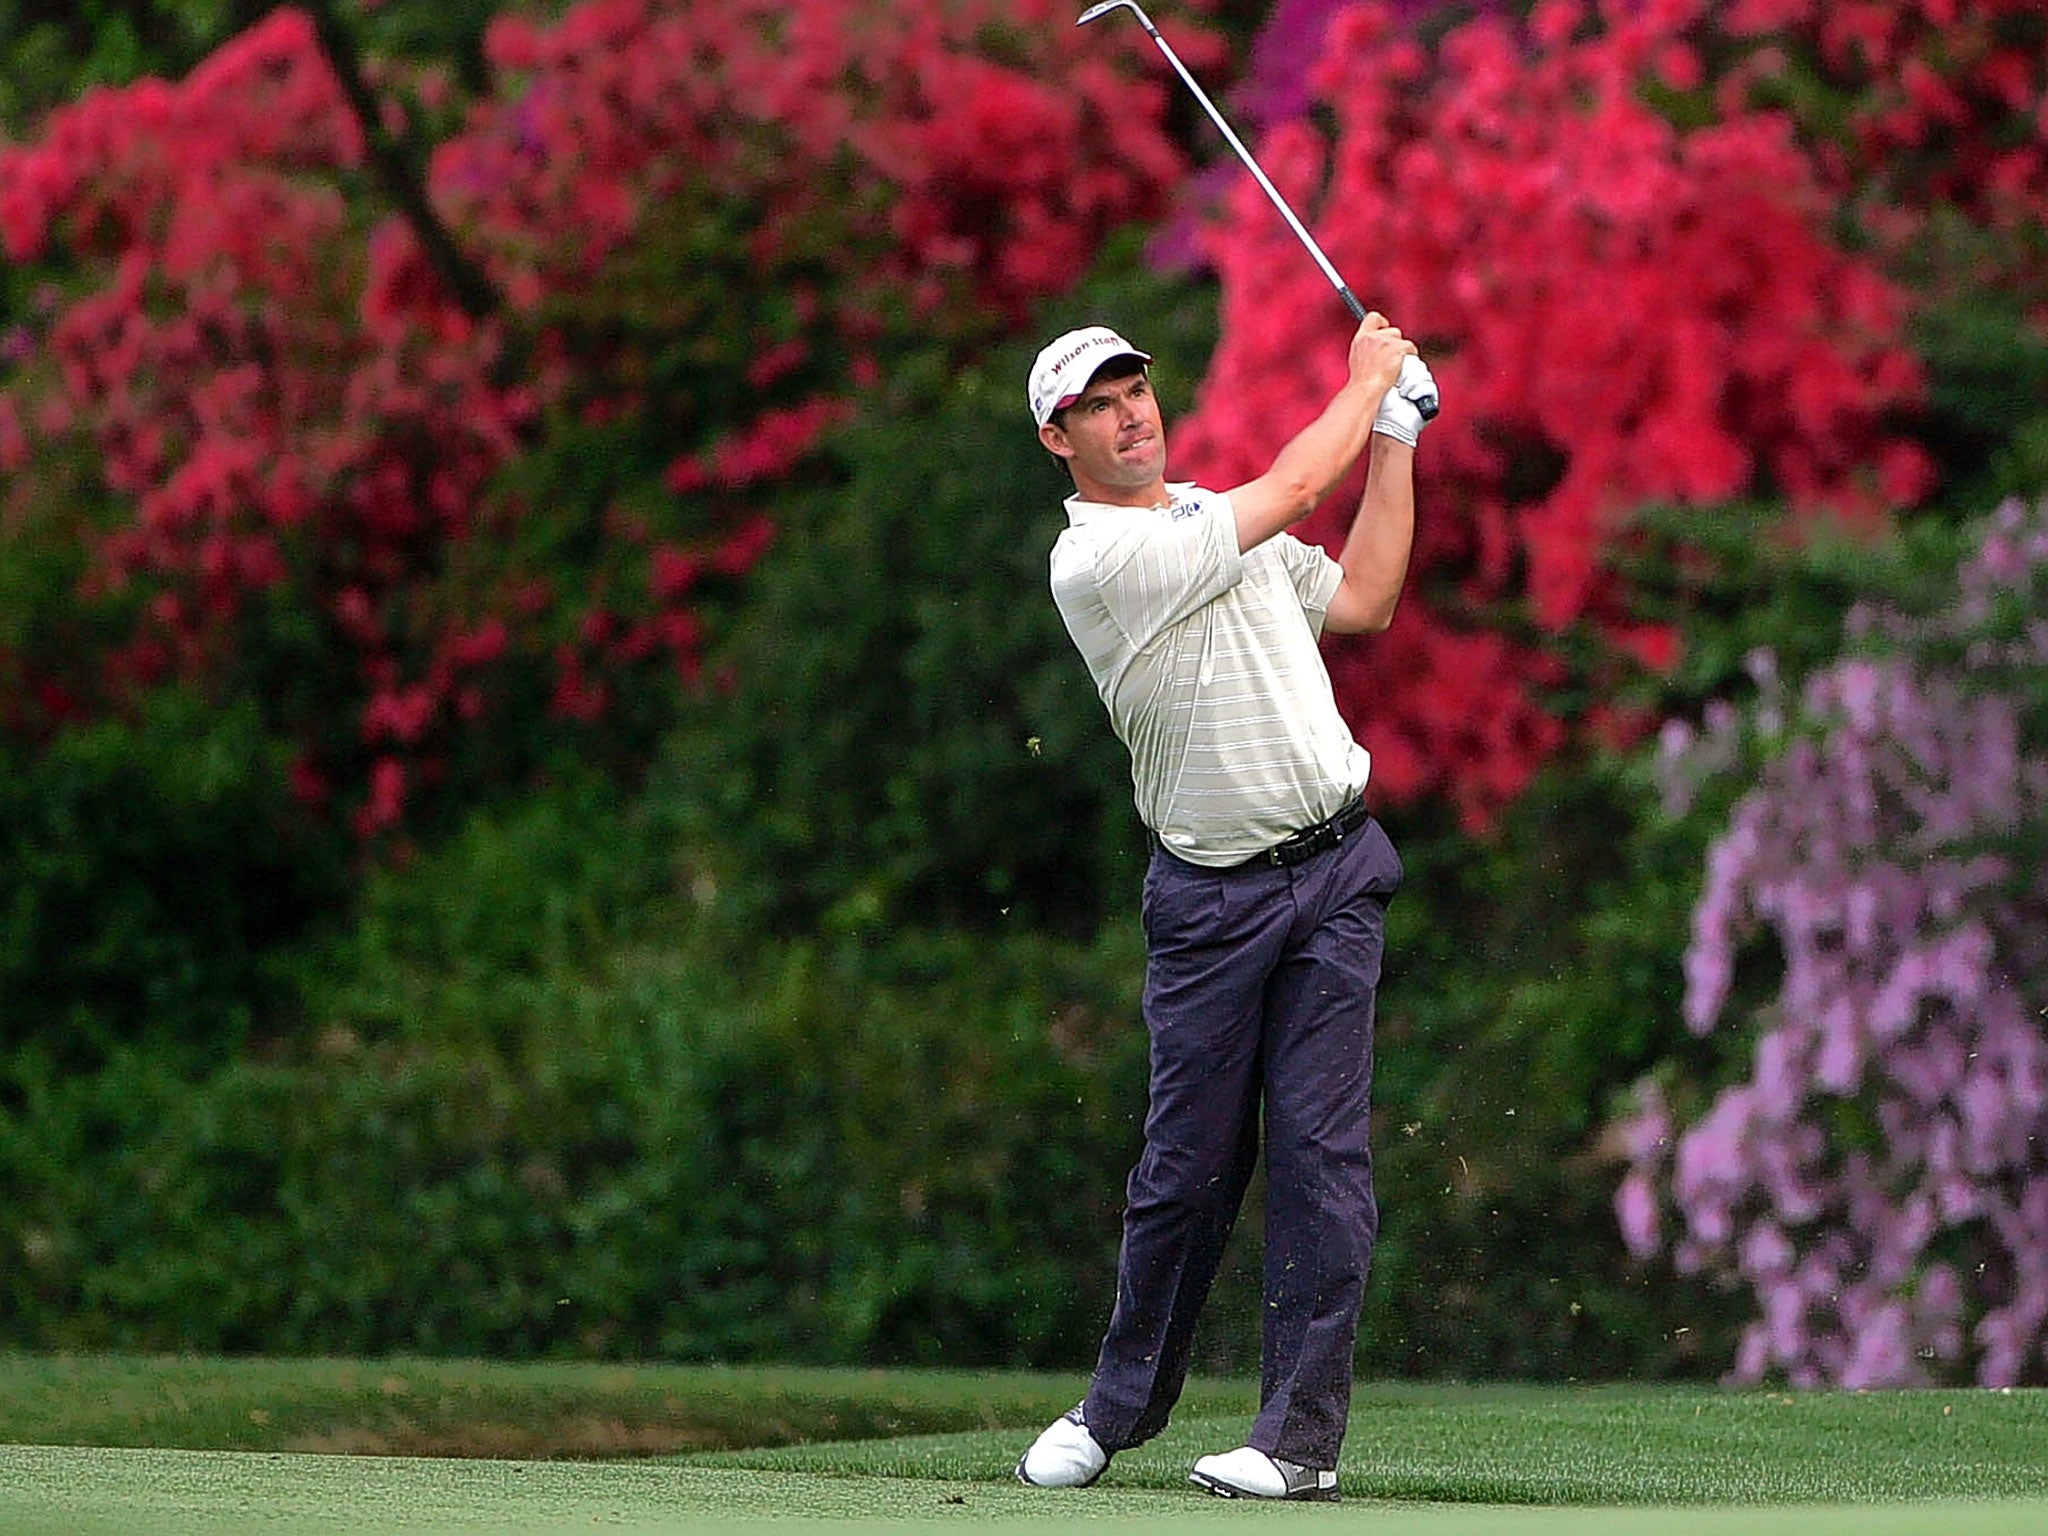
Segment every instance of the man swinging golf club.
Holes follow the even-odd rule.
[[[1166,433],[1144,354],[1103,326],[1072,331],[1043,348],[1029,374],[1029,402],[1041,442],[1069,468],[1075,489],[1050,561],[1053,596],[1132,762],[1136,807],[1155,837],[1141,902],[1148,957],[1142,1004],[1151,1046],[1144,1150],[1129,1178],[1115,1302],[1086,1397],[1025,1450],[1016,1472],[1030,1486],[1076,1488],[1095,1482],[1114,1454],[1159,1434],[1183,1387],[1193,1333],[1264,1139],[1266,1182],[1261,1408],[1244,1446],[1197,1460],[1190,1480],[1223,1497],[1333,1500],[1351,1390],[1356,1326],[1378,1223],[1368,1133],[1374,1018],[1387,904],[1403,874],[1391,842],[1360,800],[1371,762],[1338,713],[1317,636],[1385,630],[1405,579],[1412,539],[1414,443],[1436,408],[1436,386],[1403,333],[1374,311],[1351,337],[1345,384],[1260,476],[1224,493],[1166,479]],[[1364,496],[1337,559],[1288,533],[1369,450]]]

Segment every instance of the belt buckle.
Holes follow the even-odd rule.
[[[1355,800],[1320,822],[1291,834],[1257,856],[1259,861],[1273,867],[1289,867],[1328,848],[1341,845],[1347,833],[1347,821],[1363,807]]]

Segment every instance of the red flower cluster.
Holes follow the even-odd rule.
[[[1866,225],[1893,252],[1907,256],[1926,236],[1929,217],[1962,217],[1988,237],[1973,254],[1968,282],[2007,288],[2029,302],[2036,324],[2048,324],[2048,272],[2038,258],[2043,229],[2048,227],[2048,20],[2034,0],[1737,0],[1716,22],[1751,51],[1718,85],[1720,99],[1731,108],[1748,99],[1777,99],[1809,113],[1808,131],[1824,141],[1823,164],[1848,193],[1861,192]]]
[[[796,9],[776,0],[587,0],[552,29],[508,16],[490,33],[491,62],[524,84],[481,110],[472,130],[437,156],[436,181],[466,220],[488,234],[506,290],[528,301],[573,287],[663,211],[690,212],[706,197],[745,212],[749,258],[764,271],[837,255],[836,283],[802,293],[797,304],[841,334],[864,335],[908,299],[918,317],[950,334],[996,315],[1019,320],[1030,304],[1071,285],[1109,229],[1157,211],[1182,166],[1161,125],[1167,99],[1139,37],[1081,32],[1056,0],[969,0],[941,7],[894,7],[867,0],[822,0]]]
[[[1772,490],[1804,512],[1869,516],[1923,494],[1929,479],[1923,457],[1884,425],[1920,388],[1898,291],[1827,236],[1836,201],[1783,117],[1752,110],[1681,128],[1646,105],[1644,82],[1697,85],[1703,70],[1690,38],[1701,8],[1689,0],[1598,8],[1578,0],[1544,0],[1522,28],[1491,15],[1453,29],[1432,52],[1393,27],[1380,6],[1352,6],[1332,21],[1315,81],[1335,136],[1302,120],[1281,126],[1259,147],[1262,162],[1298,208],[1319,209],[1319,239],[1359,293],[1419,338],[1442,385],[1447,409],[1424,442],[1423,495],[1411,600],[1388,636],[1333,657],[1345,712],[1376,750],[1376,781],[1392,795],[1445,794],[1475,827],[1515,794],[1568,734],[1543,695],[1562,675],[1550,639],[1587,626],[1634,655],[1669,654],[1670,638],[1631,625],[1610,566],[1618,513],[1646,504],[1706,504]],[[1223,484],[1255,472],[1341,379],[1347,324],[1327,285],[1251,186],[1241,186],[1208,241],[1224,286],[1224,339],[1181,443]],[[1341,538],[1351,502],[1340,498],[1309,527],[1332,545]]]
[[[378,229],[366,249],[342,186],[362,160],[361,137],[303,15],[280,9],[232,41],[183,81],[96,92],[52,117],[41,140],[0,155],[0,222],[13,260],[53,257],[87,274],[51,318],[43,351],[10,385],[50,458],[74,442],[97,464],[97,497],[130,511],[96,527],[77,519],[62,531],[94,542],[84,598],[143,594],[134,631],[81,686],[107,701],[173,676],[206,680],[235,674],[254,603],[281,588],[291,605],[326,615],[360,682],[360,770],[371,775],[357,822],[367,833],[396,820],[406,775],[397,757],[420,749],[446,717],[479,711],[471,675],[495,657],[464,642],[465,620],[422,608],[417,590],[447,543],[465,537],[487,480],[512,450],[532,410],[529,394],[490,383],[497,338],[476,326],[451,325],[436,295],[378,293],[395,229]],[[343,701],[314,700],[303,718],[279,722],[317,749],[315,717]],[[310,757],[294,781],[308,794],[332,781]]]
[[[812,453],[894,336],[977,345],[1074,278],[1108,229],[1158,209],[1180,166],[1160,126],[1166,99],[1142,37],[1074,27],[1052,0],[979,0],[925,9],[861,0],[584,0],[551,24],[501,17],[486,40],[496,85],[432,157],[424,190],[434,214],[502,299],[483,317],[449,291],[413,224],[366,210],[370,155],[307,17],[278,8],[183,80],[100,91],[52,116],[36,142],[0,150],[0,228],[11,260],[46,263],[56,284],[45,320],[0,370],[0,452],[43,525],[91,550],[84,596],[131,626],[110,656],[12,661],[65,679],[57,696],[99,708],[170,676],[212,681],[265,674],[263,613],[315,615],[321,687],[272,706],[307,754],[293,780],[308,797],[334,796],[366,836],[400,828],[418,791],[519,728],[516,679],[540,675],[540,712],[574,722],[604,719],[630,670],[659,665],[694,678],[704,645],[703,578],[742,575],[769,539],[762,494]],[[602,552],[570,565],[506,471],[562,433],[625,423],[677,454],[600,510]],[[372,61],[388,128],[446,86]]]

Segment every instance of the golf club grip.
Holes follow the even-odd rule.
[[[1363,304],[1349,288],[1347,284],[1340,284],[1338,291],[1354,320],[1362,322],[1366,316],[1367,312]]]
[[[1440,407],[1438,397],[1433,391],[1419,399],[1412,395],[1408,397],[1417,410],[1424,422],[1432,421],[1438,415]],[[1403,358],[1401,378],[1407,378],[1412,372],[1426,368],[1418,355]]]

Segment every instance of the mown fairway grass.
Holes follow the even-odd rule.
[[[0,1536],[237,1536],[260,1531],[535,1533],[598,1529],[688,1533],[799,1521],[803,1530],[1201,1531],[1281,1521],[1292,1531],[1386,1531],[1398,1536],[1738,1536],[1902,1536],[1925,1531],[1997,1536],[2048,1533],[2048,1393],[1737,1394],[1695,1389],[1371,1387],[1360,1390],[1342,1470],[1346,1503],[1333,1507],[1247,1508],[1200,1496],[1183,1479],[1194,1455],[1240,1441],[1254,1394],[1242,1383],[1197,1383],[1167,1435],[1119,1459],[1096,1489],[1058,1495],[1018,1488],[1010,1469],[1029,1434],[1079,1395],[1079,1378],[994,1374],[735,1370],[421,1362],[0,1360]]]

